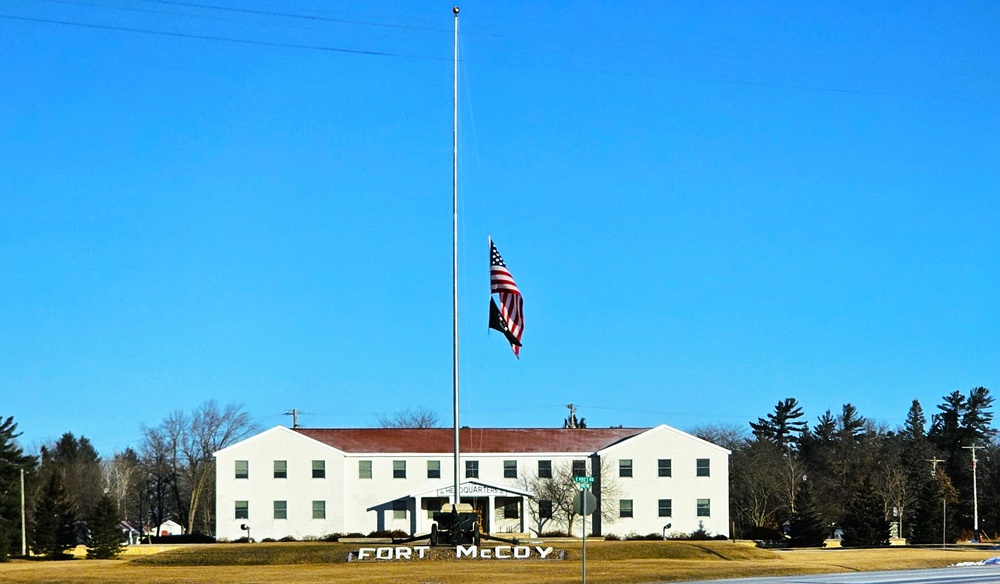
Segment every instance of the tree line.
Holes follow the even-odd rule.
[[[222,407],[210,399],[190,412],[177,411],[170,414],[157,426],[141,426],[141,442],[137,449],[129,447],[103,460],[86,437],[67,432],[53,443],[42,446],[37,455],[27,454],[17,442],[17,425],[10,416],[0,423],[0,562],[21,550],[21,471],[26,479],[24,492],[27,540],[33,554],[50,558],[60,558],[79,543],[87,543],[89,557],[105,558],[117,556],[123,537],[123,522],[145,535],[168,519],[178,520],[188,534],[214,533],[215,491],[214,453],[260,430],[240,404],[232,404]]]
[[[829,536],[842,533],[844,545],[885,545],[893,535],[916,545],[975,537],[974,528],[972,446],[976,446],[979,530],[994,539],[1000,531],[1000,444],[992,427],[994,397],[982,386],[965,393],[956,391],[944,396],[929,422],[920,403],[914,399],[902,426],[894,429],[863,416],[852,403],[844,404],[838,413],[827,410],[810,424],[796,398],[781,399],[772,411],[745,426],[710,425],[692,430],[693,434],[730,449],[730,512],[733,538],[789,540],[793,545],[819,545]],[[145,531],[175,518],[188,534],[213,534],[215,519],[215,470],[213,453],[260,431],[241,405],[221,406],[208,400],[190,412],[174,411],[155,426],[141,426],[141,443],[102,460],[88,439],[68,432],[33,456],[17,444],[17,424],[10,417],[0,420],[0,562],[21,549],[20,474],[24,470],[28,541],[34,554],[57,558],[82,541],[97,558],[116,553],[123,520]],[[525,486],[549,504],[543,509],[535,502],[530,511],[539,533],[547,522],[572,524],[574,515],[568,494],[572,469],[560,468],[553,479]],[[423,409],[380,421],[385,427],[437,426],[436,415]],[[610,477],[604,488],[615,490]]]
[[[780,400],[769,414],[750,423],[748,429],[711,425],[693,430],[696,435],[731,449],[730,502],[734,538],[791,540],[792,545],[822,545],[823,539],[841,534],[843,546],[887,545],[891,536],[905,539],[912,544],[929,544],[976,538],[973,484],[973,445],[977,461],[978,519],[980,532],[994,539],[1000,531],[1000,445],[992,425],[994,399],[985,387],[975,387],[967,393],[956,391],[944,396],[929,422],[919,401],[913,400],[902,427],[892,429],[865,417],[849,402],[836,415],[828,409],[810,425],[795,397]]]

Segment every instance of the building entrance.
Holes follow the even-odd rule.
[[[480,530],[484,533],[490,533],[491,523],[490,524],[489,501],[489,497],[463,497],[461,500],[462,503],[467,503],[473,506],[473,507],[479,516]]]

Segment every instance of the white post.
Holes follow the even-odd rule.
[[[519,533],[527,533],[526,524],[526,517],[528,510],[528,504],[526,501],[524,496],[522,495],[520,499],[520,510]]]
[[[488,529],[484,531],[487,535],[492,532],[498,532],[495,525],[496,521],[496,512],[495,495],[489,495],[487,498],[487,515],[486,520],[488,521],[489,525]]]
[[[586,488],[580,490],[582,503],[581,508],[582,542],[582,584],[586,584],[587,579],[586,576],[586,518],[587,516],[585,512],[586,510],[585,496]]]
[[[23,467],[20,471],[21,501],[21,533],[22,539],[21,554],[22,558],[27,556],[26,533],[26,521],[25,498],[24,468]]]
[[[947,512],[947,499],[943,499],[943,516],[942,539],[942,548],[946,547],[946,534]]]
[[[977,460],[975,451],[978,446],[973,445],[971,446],[964,446],[963,449],[970,449],[972,453],[973,485],[974,509],[974,532],[973,541],[978,543],[980,540],[979,533],[978,510],[977,483]]]
[[[414,497],[415,504],[414,515],[414,534],[424,533],[423,525],[425,521],[425,514],[422,508],[423,507],[422,503],[423,497]]]

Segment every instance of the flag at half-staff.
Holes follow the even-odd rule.
[[[489,327],[502,332],[510,343],[515,356],[519,357],[519,352],[524,325],[522,296],[511,274],[490,237],[490,260],[491,294],[498,294],[499,305],[491,298]]]

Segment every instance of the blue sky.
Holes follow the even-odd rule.
[[[896,426],[916,397],[930,414],[947,392],[998,385],[998,263],[1000,208],[1000,9],[994,2],[905,2],[825,4],[792,3],[463,3],[460,26],[460,292],[462,423],[475,426],[557,426],[573,401],[591,426],[740,424],[766,414],[780,398],[797,397],[810,420],[849,401],[864,415]],[[297,407],[307,427],[369,427],[383,414],[425,406],[451,424],[451,5],[430,3],[18,1],[0,7],[0,416],[13,415],[32,448],[67,431],[88,436],[104,455],[139,442],[139,427],[208,400],[242,403],[264,427],[291,421],[281,413]],[[515,360],[500,334],[488,332],[488,233],[492,235],[525,296],[526,329],[521,361]]]

